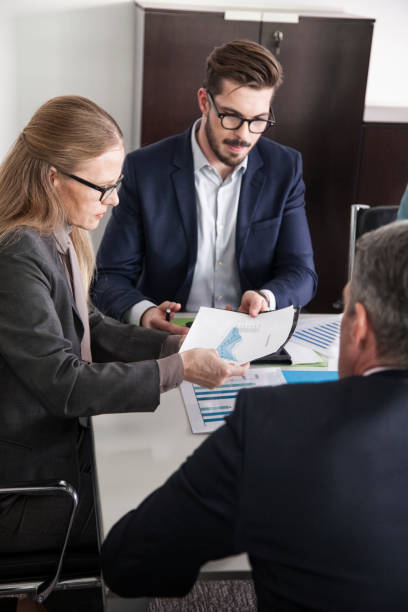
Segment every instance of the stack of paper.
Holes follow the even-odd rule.
[[[286,344],[285,348],[290,355],[292,361],[292,365],[327,365],[327,361],[324,361],[322,356],[307,346],[297,343],[292,339]]]

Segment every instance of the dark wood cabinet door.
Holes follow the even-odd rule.
[[[295,148],[302,153],[306,188],[307,213],[311,230],[316,266],[319,277],[319,286],[317,295],[310,305],[310,310],[317,312],[331,312],[333,303],[339,298],[347,276],[347,259],[350,211],[357,178],[360,136],[373,25],[371,20],[311,18],[303,17],[298,24],[263,23],[261,43],[275,51],[274,32],[282,32],[279,58],[284,70],[284,82],[277,94],[274,105],[278,125],[268,132],[268,136],[281,143]]]
[[[176,133],[183,132],[196,119],[200,116],[196,94],[203,81],[205,70],[205,59],[214,47],[234,39],[245,38],[258,41],[260,34],[260,22],[225,21],[223,13],[168,11],[148,10],[145,14],[144,72],[143,79],[142,124],[141,146],[149,144]]]
[[[399,205],[408,181],[408,123],[364,123],[362,131],[361,158],[357,198],[358,202],[370,205]]]

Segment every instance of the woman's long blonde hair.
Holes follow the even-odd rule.
[[[66,222],[65,210],[51,182],[50,171],[51,165],[65,173],[74,173],[76,168],[82,163],[99,156],[112,147],[123,142],[123,135],[118,125],[110,115],[97,105],[88,99],[80,96],[60,96],[50,100],[39,108],[17,139],[0,167],[0,241],[4,241],[22,226],[29,226],[44,234],[51,234]],[[89,288],[94,268],[94,256],[87,230],[74,227],[71,236],[78,258],[85,286]]]

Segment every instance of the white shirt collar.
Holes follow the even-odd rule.
[[[366,370],[363,374],[363,376],[369,376],[380,372],[393,370],[406,369],[401,367],[393,366],[379,366]]]

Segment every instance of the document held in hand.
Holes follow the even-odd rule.
[[[261,313],[255,318],[243,313],[213,308],[201,307],[179,352],[195,348],[215,348],[222,358],[241,364],[263,357],[278,350],[288,340],[294,322],[295,310],[292,306],[277,310]]]

